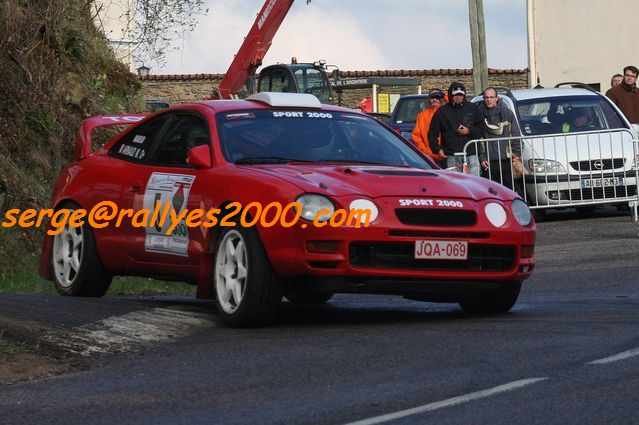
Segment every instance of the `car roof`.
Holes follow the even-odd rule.
[[[534,99],[539,99],[556,97],[579,96],[595,96],[598,94],[592,91],[580,88],[541,88],[537,89],[528,89],[512,90],[511,92],[514,98],[518,101]]]
[[[259,100],[244,99],[238,100],[234,99],[232,100],[210,100],[195,102],[191,105],[205,105],[211,108],[215,113],[223,111],[250,109],[305,109],[354,113],[352,114],[366,115],[362,113],[351,109],[328,104],[321,104],[317,102],[316,106],[311,106],[303,100],[296,104],[294,100],[286,106],[272,106],[267,103]],[[305,96],[303,95],[290,93],[286,95],[291,97],[291,99],[295,99],[295,96]],[[189,105],[179,105],[188,108]]]

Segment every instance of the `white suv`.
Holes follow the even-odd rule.
[[[540,208],[573,206],[591,208],[599,204],[627,203],[637,197],[637,147],[633,141],[636,135],[629,122],[617,107],[608,98],[584,85],[579,88],[557,87],[566,84],[574,85],[578,83],[565,83],[552,88],[540,88],[520,90],[498,90],[502,106],[507,105],[514,113],[522,133],[521,144],[522,158],[527,174],[524,178],[524,196],[531,206]],[[482,95],[473,99],[474,104],[482,101]]]

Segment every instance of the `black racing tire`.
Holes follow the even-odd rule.
[[[94,236],[91,227],[85,222],[84,226],[73,228],[67,222],[61,232],[53,236],[51,262],[54,285],[57,292],[62,295],[67,296],[92,297],[101,297],[108,291],[113,276],[106,271],[99,257]],[[58,209],[64,209],[75,210],[81,208],[77,203],[69,201],[61,205]]]
[[[465,312],[472,314],[504,314],[511,310],[517,301],[521,287],[521,282],[508,282],[500,285],[497,289],[486,292],[472,299],[464,300],[460,301],[459,304]]]
[[[213,263],[216,300],[219,313],[218,318],[223,325],[236,328],[262,326],[271,323],[276,317],[281,305],[282,295],[282,287],[270,263],[258,234],[254,228],[231,227],[225,229],[220,235]]]
[[[300,305],[309,304],[322,304],[327,302],[333,297],[334,293],[293,293],[285,295],[288,301],[293,304],[302,304]]]

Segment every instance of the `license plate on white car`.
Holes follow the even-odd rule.
[[[606,178],[588,179],[580,180],[580,184],[581,188],[589,188],[606,187],[623,186],[625,180],[621,177],[609,177],[611,178]]]
[[[461,260],[466,260],[468,256],[468,241],[453,240],[449,241],[435,240],[416,240],[414,255],[415,259],[438,259]]]

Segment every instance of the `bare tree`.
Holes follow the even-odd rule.
[[[205,0],[88,0],[91,4],[94,15],[94,20],[113,45],[124,45],[133,52],[138,62],[157,63],[163,63],[167,52],[178,49],[179,42],[184,39],[184,35],[194,30],[197,24],[197,17],[209,13],[204,7]]]

